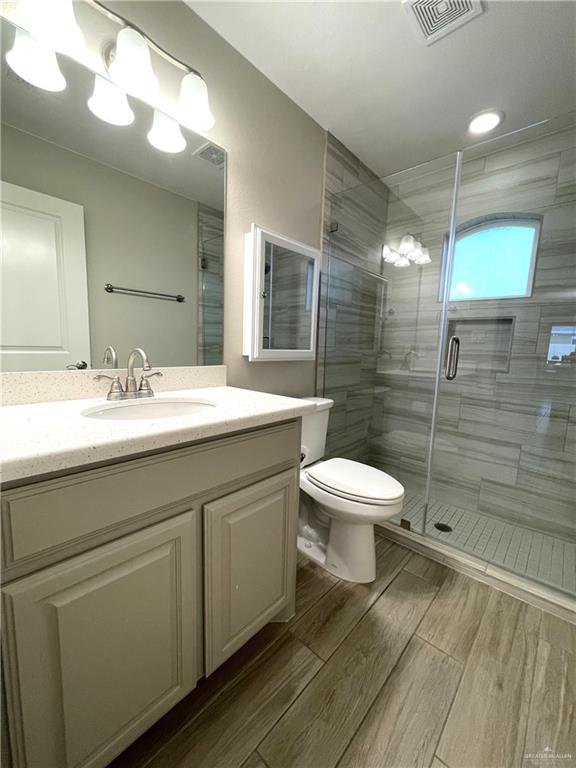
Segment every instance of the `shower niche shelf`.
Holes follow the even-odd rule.
[[[451,318],[448,324],[448,339],[454,336],[460,337],[460,369],[482,373],[509,373],[511,352],[514,333],[515,317],[511,316],[506,317],[458,318]]]

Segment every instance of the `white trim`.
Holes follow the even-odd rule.
[[[321,251],[305,244],[262,228],[253,223],[250,232],[245,234],[244,287],[243,339],[243,355],[248,357],[249,361],[271,361],[314,360],[316,356],[316,338]],[[266,243],[271,243],[298,253],[313,260],[314,268],[312,290],[310,342],[308,347],[301,349],[265,349],[262,344],[263,304],[261,299],[264,285],[265,255]]]
[[[559,617],[576,625],[576,599],[566,594],[540,584],[463,552],[443,543],[417,533],[400,528],[396,523],[383,522],[376,526],[382,535],[431,559],[446,565],[494,588]]]

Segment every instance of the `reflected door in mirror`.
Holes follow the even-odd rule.
[[[0,364],[3,371],[62,370],[80,360],[90,361],[90,345],[87,291],[84,213],[82,206],[2,181],[2,250],[0,276],[2,288],[2,320],[0,336]]]

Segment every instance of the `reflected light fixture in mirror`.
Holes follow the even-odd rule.
[[[85,48],[85,41],[84,36],[76,20],[73,5],[73,0],[18,0],[16,18],[18,25],[29,32],[36,40],[54,50],[78,59],[82,58]]]
[[[87,104],[91,112],[100,119],[111,124],[119,126],[126,126],[131,124],[134,120],[134,114],[129,104],[125,93],[121,90],[113,83],[100,75],[96,74],[93,94],[88,100]]]
[[[181,82],[178,108],[180,120],[185,126],[197,131],[207,130],[213,127],[215,121],[209,105],[207,86],[201,76],[194,72],[190,72],[183,77]]]
[[[388,245],[383,245],[382,255],[385,262],[393,264],[400,258],[400,255],[395,251],[391,249]]]
[[[112,80],[124,91],[152,104],[159,93],[159,82],[153,70],[150,53],[150,49],[144,37],[137,31],[129,27],[125,27],[118,32],[115,48],[110,53],[110,58],[108,69]]]
[[[49,91],[56,92],[64,90],[66,86],[66,81],[60,70],[54,51],[31,36],[27,31],[16,28],[13,47],[6,53],[6,61],[13,71],[20,77],[29,83],[39,88]]]
[[[183,151],[186,146],[186,141],[183,136],[177,121],[155,108],[152,127],[147,135],[148,140],[152,146],[163,152],[172,153],[178,153]]]
[[[402,239],[398,251],[402,255],[406,255],[414,249],[415,245],[415,240],[413,236],[409,235],[402,236]]]

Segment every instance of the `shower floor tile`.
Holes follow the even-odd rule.
[[[428,513],[427,531],[430,536],[492,563],[503,567],[519,575],[528,577],[558,589],[574,594],[576,590],[576,543],[499,520],[480,513],[437,502],[430,506]],[[410,521],[413,530],[422,531],[424,502],[422,495],[407,495],[402,517]],[[433,527],[438,523],[448,524],[452,529],[449,533]]]

